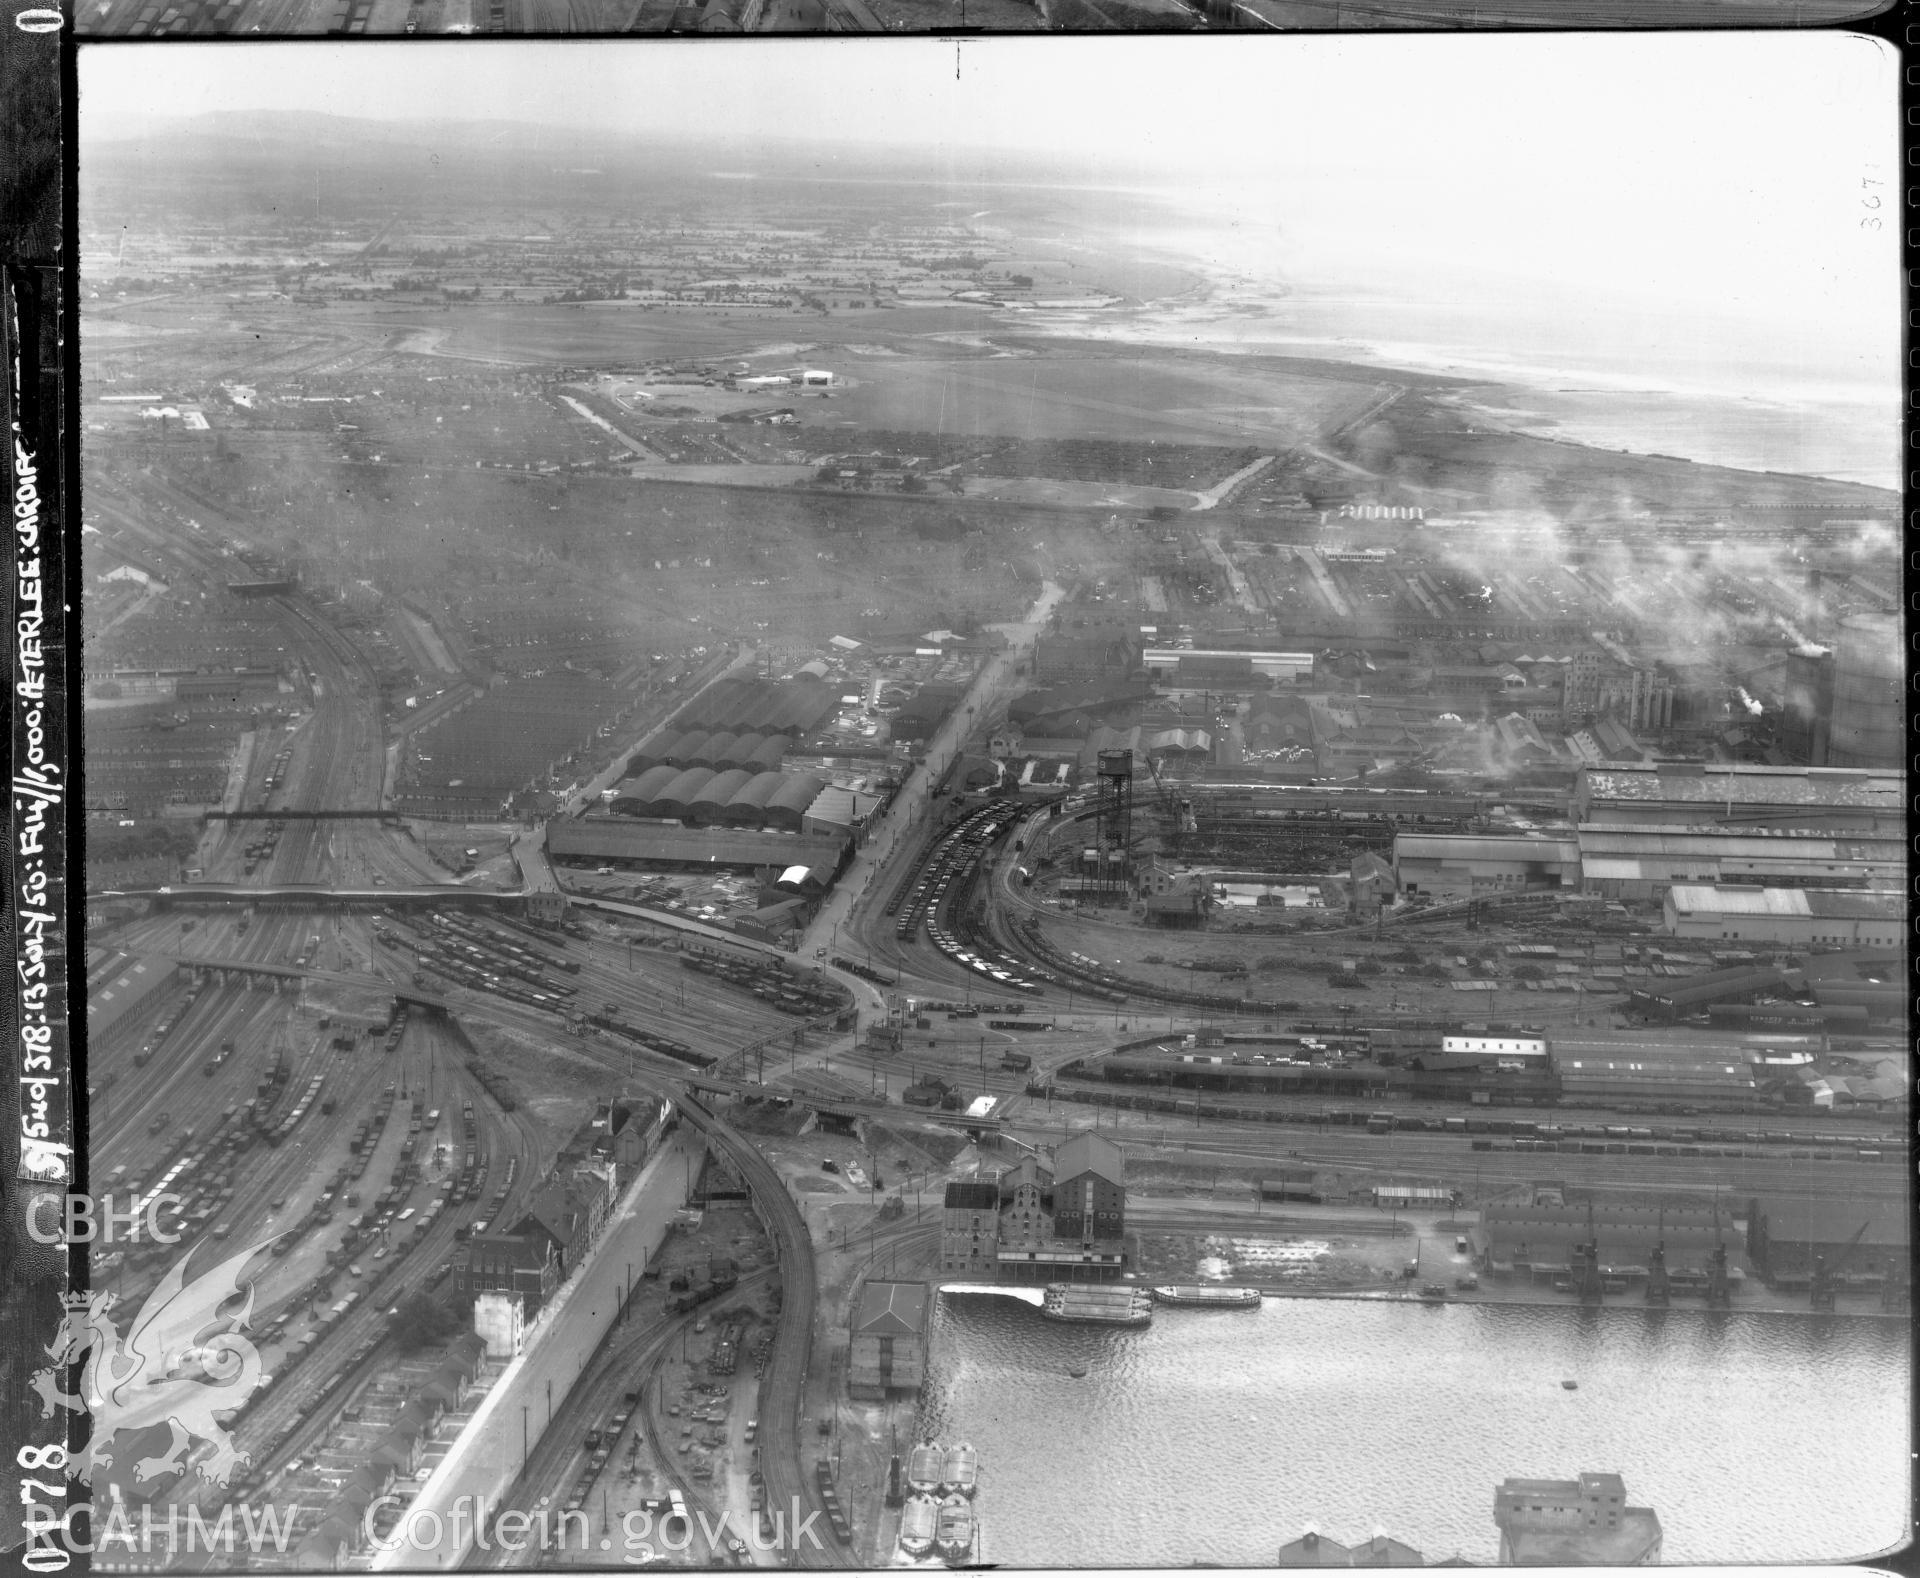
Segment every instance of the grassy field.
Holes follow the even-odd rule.
[[[1377,398],[1383,385],[1359,373],[1348,383],[1216,365],[1198,358],[1172,358],[1156,354],[1118,355],[1061,344],[1050,354],[1024,358],[951,359],[924,357],[864,361],[861,386],[834,400],[837,416],[861,426],[1035,439],[1091,438],[1133,442],[1148,440],[1284,447],[1310,441],[1319,433],[1346,420]]]

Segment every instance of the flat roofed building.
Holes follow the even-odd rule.
[[[1585,889],[1614,899],[1660,899],[1673,883],[1706,885],[1724,882],[1786,887],[1892,888],[1904,881],[1905,847],[1899,838],[1853,836],[1825,837],[1759,833],[1751,829],[1718,832],[1706,828],[1625,827],[1585,824],[1577,830]]]
[[[923,1282],[871,1280],[861,1290],[851,1313],[848,1370],[848,1394],[856,1399],[883,1400],[890,1394],[918,1392],[926,1368],[926,1338],[930,1305],[929,1286]]]
[[[1209,673],[1227,674],[1229,664],[1236,670],[1243,664],[1249,676],[1291,684],[1302,676],[1312,676],[1314,656],[1309,652],[1248,649],[1249,650],[1152,647],[1143,651],[1141,663],[1149,672],[1161,677],[1178,676],[1183,667],[1204,676]]]
[[[853,834],[857,840],[863,838],[869,823],[882,804],[881,796],[838,785],[829,784],[810,803],[803,818],[803,831],[814,833]]]
[[[1570,1103],[1618,1096],[1666,1100],[1696,1100],[1725,1103],[1738,1107],[1754,1104],[1761,1096],[1751,1055],[1733,1047],[1718,1052],[1709,1045],[1650,1042],[1586,1041],[1556,1038],[1553,1048],[1553,1063],[1564,1099]]]
[[[1904,937],[1907,909],[1904,894],[1835,890],[1675,884],[1663,899],[1663,928],[1672,936],[1768,942],[1789,946],[1879,947],[1896,945]]]
[[[1472,1035],[1442,1035],[1442,1054],[1498,1060],[1546,1061],[1549,1056],[1548,1044],[1543,1038]]]

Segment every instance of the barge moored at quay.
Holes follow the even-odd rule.
[[[1152,1322],[1153,1296],[1146,1288],[1129,1285],[1055,1283],[1047,1285],[1041,1309],[1044,1318],[1064,1322],[1144,1326]]]
[[[972,1504],[963,1496],[956,1493],[947,1496],[939,1506],[936,1543],[940,1555],[950,1563],[963,1563],[972,1552],[975,1540],[975,1514]]]
[[[941,1475],[943,1488],[950,1493],[957,1493],[971,1498],[977,1489],[977,1453],[969,1443],[957,1443],[946,1450]]]
[[[1153,1288],[1153,1297],[1157,1302],[1168,1305],[1228,1309],[1258,1308],[1263,1296],[1258,1288],[1207,1285],[1161,1285]]]
[[[912,1557],[924,1556],[933,1549],[938,1529],[939,1504],[932,1496],[916,1493],[903,1506],[899,1539],[900,1548]]]
[[[938,1442],[923,1442],[914,1447],[910,1457],[907,1478],[908,1487],[917,1494],[936,1495],[941,1492],[945,1456]]]

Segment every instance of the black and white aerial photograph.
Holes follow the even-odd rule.
[[[1863,35],[1726,33],[1331,37],[91,45],[80,49],[77,208],[87,1167],[97,1229],[51,1348],[22,1356],[43,1472],[91,1503],[66,1537],[99,1572],[1734,1565],[1870,1562],[1910,1540],[1911,1276],[1901,515],[1900,59]]]
[[[75,0],[69,9],[75,32],[85,38],[452,36],[547,34],[645,37],[978,32],[1286,32],[1658,29],[1796,29],[1866,23],[1893,10],[1894,0]]]

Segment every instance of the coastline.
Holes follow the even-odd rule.
[[[1093,313],[1032,308],[1002,318],[1009,335],[1049,342],[1300,363],[1302,372],[1402,381],[1446,412],[1511,435],[1637,458],[1677,458],[1724,470],[1870,488],[1897,499],[1900,482],[1900,409],[1897,389],[1883,402],[1863,389],[1808,391],[1760,385],[1739,391],[1707,389],[1650,368],[1643,374],[1560,357],[1567,365],[1474,361],[1440,346],[1398,340],[1372,326],[1367,334],[1313,332],[1299,320],[1318,314],[1363,312],[1361,305],[1259,282],[1215,264],[1188,260],[1195,281],[1179,292]],[[1885,432],[1869,443],[1858,436],[1876,424]]]

